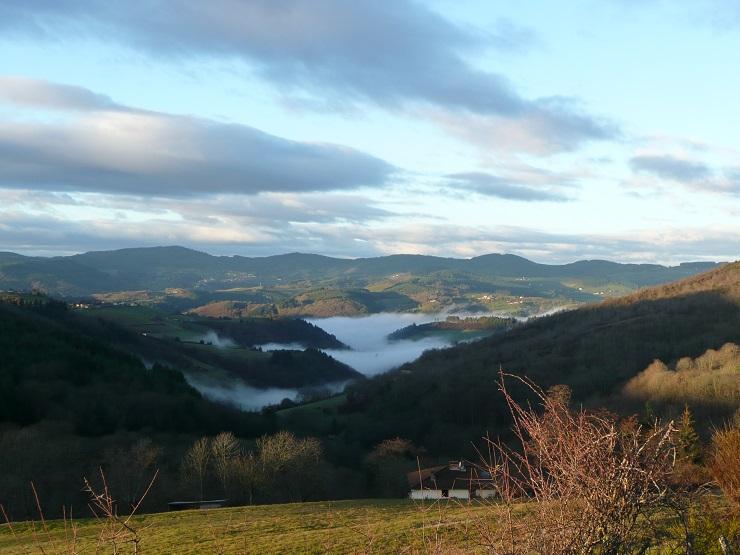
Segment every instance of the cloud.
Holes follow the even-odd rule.
[[[470,257],[493,252],[518,254],[539,262],[552,263],[565,263],[586,259],[607,259],[622,262],[648,262],[671,264],[694,260],[736,260],[740,250],[740,230],[735,227],[692,228],[682,227],[638,230],[616,234],[603,233],[581,234],[559,233],[518,226],[467,226],[446,225],[430,226],[414,224],[400,227],[360,230],[354,234],[354,238],[363,238],[373,244],[377,253],[388,254],[403,252],[447,256]],[[345,230],[344,236],[353,236]]]
[[[504,199],[529,202],[542,201],[553,201],[560,202],[569,200],[568,196],[556,191],[528,186],[514,180],[483,172],[467,172],[447,175],[448,186],[458,190],[468,191],[480,194]]]
[[[713,173],[708,166],[702,163],[678,158],[670,155],[643,155],[634,157],[629,161],[633,170],[648,172],[663,178],[670,179],[684,183],[689,183],[709,178]]]
[[[85,88],[61,84],[55,84],[19,76],[0,75],[0,101],[11,103],[21,106],[59,110],[121,110],[126,109],[117,104],[108,96],[95,93]]]
[[[621,132],[614,123],[588,115],[573,99],[558,98],[534,101],[516,117],[445,110],[438,110],[430,114],[431,119],[452,135],[476,146],[487,152],[524,152],[537,155],[546,156],[561,152],[577,150],[585,141],[614,139],[619,137]]]
[[[377,206],[376,202],[363,195],[342,193],[323,193],[261,193],[253,196],[219,195],[207,198],[183,199],[151,199],[144,207],[138,198],[124,198],[96,195],[91,198],[85,198],[89,206],[104,206],[112,210],[129,210],[153,214],[176,213],[179,217],[194,222],[211,223],[226,221],[239,225],[260,225],[274,227],[291,223],[315,223],[328,224],[345,222],[360,223],[378,221],[398,216],[397,214]]]
[[[486,33],[458,26],[419,2],[408,0],[381,2],[374,0],[252,0],[246,3],[233,0],[175,0],[166,3],[138,0],[100,4],[96,0],[42,1],[7,0],[0,4],[0,28],[9,33],[63,39],[75,36],[88,36],[107,41],[112,40],[155,56],[171,58],[222,58],[242,61],[286,97],[310,95],[301,105],[326,104],[329,97],[346,103],[355,100],[394,109],[411,104],[433,107],[476,122],[476,117],[495,118],[495,126],[507,129],[523,127],[528,134],[541,135],[547,151],[576,148],[581,142],[614,137],[616,130],[560,98],[526,99],[519,94],[505,76],[475,68],[468,60],[491,47],[503,52],[530,42],[531,34],[512,24],[503,22],[492,32]],[[529,151],[530,140],[517,140],[508,146]]]
[[[647,173],[659,179],[673,181],[689,187],[695,190],[736,195],[740,194],[740,170],[736,167],[725,167],[715,168],[703,162],[675,156],[669,154],[635,156],[630,159],[630,166],[635,173]]]
[[[154,246],[166,243],[181,243],[231,254],[238,248],[264,254],[296,250],[314,250],[348,256],[356,253],[324,243],[310,228],[361,226],[395,218],[399,215],[377,206],[375,201],[358,194],[336,193],[262,193],[252,196],[223,195],[176,199],[150,198],[143,204],[140,197],[91,193],[64,193],[0,189],[0,249],[46,254],[101,250],[135,245]]]
[[[0,249],[30,254],[51,255],[128,247],[179,244],[217,254],[237,254],[259,256],[298,251],[345,257],[371,256],[406,253],[467,257],[496,252],[517,254],[540,262],[565,263],[583,259],[608,259],[623,262],[650,262],[670,264],[694,260],[735,260],[740,249],[740,230],[732,226],[717,226],[709,228],[671,227],[638,230],[616,234],[601,233],[583,234],[560,233],[518,226],[465,226],[448,224],[396,223],[380,226],[357,223],[331,223],[283,222],[270,227],[256,221],[252,225],[226,220],[195,222],[153,217],[144,223],[113,218],[71,220],[46,214],[33,215],[25,213],[0,211]]]
[[[0,186],[63,191],[90,191],[172,197],[223,193],[254,194],[263,191],[324,191],[385,185],[395,169],[382,160],[344,146],[291,141],[245,125],[227,124],[199,118],[132,109],[117,105],[105,97],[82,88],[62,86],[41,81],[4,79],[0,81],[0,99],[35,107],[65,110],[69,117],[62,120],[0,122]]]

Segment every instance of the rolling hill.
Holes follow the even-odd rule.
[[[181,247],[155,247],[92,252],[72,256],[51,258],[25,257],[11,253],[0,253],[0,289],[21,290],[38,289],[51,295],[71,298],[95,295],[107,302],[113,296],[122,302],[165,304],[179,311],[193,309],[210,316],[256,315],[271,316],[314,316],[355,315],[388,311],[414,311],[437,312],[454,307],[465,312],[501,311],[527,315],[561,306],[595,301],[633,291],[641,287],[677,280],[716,267],[715,263],[686,263],[671,267],[649,264],[622,264],[598,260],[582,261],[561,265],[540,264],[512,254],[489,254],[468,259],[460,259],[418,255],[395,255],[371,258],[343,259],[300,253],[254,258],[238,256],[215,256]]]

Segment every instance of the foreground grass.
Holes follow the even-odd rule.
[[[483,507],[476,505],[462,505],[452,502],[420,504],[405,500],[361,500],[351,501],[304,503],[176,512],[144,515],[133,519],[133,525],[141,535],[140,552],[148,554],[186,554],[203,553],[258,554],[375,553],[391,553],[425,551],[438,543],[475,553],[475,543],[465,533],[466,523],[482,514]],[[61,521],[47,522],[48,532],[43,531],[39,523],[18,523],[0,526],[0,552],[5,555],[37,553],[56,554],[69,553],[70,528]],[[76,520],[77,553],[95,553],[101,526],[94,519]],[[118,553],[131,553],[130,545]],[[112,549],[104,548],[99,551],[108,554]]]

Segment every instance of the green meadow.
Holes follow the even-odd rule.
[[[406,500],[354,500],[349,501],[302,503],[174,512],[143,515],[131,519],[132,526],[140,533],[139,553],[152,554],[194,554],[198,553],[257,554],[378,553],[397,553],[407,550],[424,552],[439,544],[474,550],[476,543],[465,535],[465,523],[482,514],[483,506],[459,504],[455,502],[421,504]],[[7,555],[39,553],[54,554],[112,552],[111,545],[101,545],[97,552],[102,524],[94,519],[75,520],[74,527],[59,520],[47,522],[46,528],[39,522],[14,523],[11,529],[7,524],[0,526],[0,553]],[[118,553],[133,553],[132,544],[123,544]],[[76,551],[69,550],[76,541]]]

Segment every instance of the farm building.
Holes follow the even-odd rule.
[[[409,497],[413,499],[434,499],[455,498],[459,499],[488,498],[493,497],[495,493],[490,474],[479,466],[461,461],[453,461],[446,465],[422,469],[408,473],[407,477],[410,488]]]

